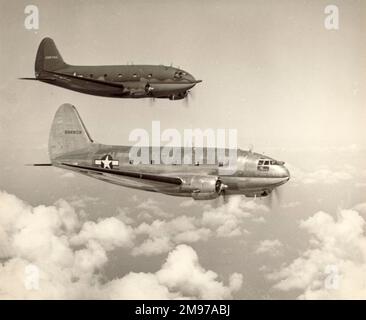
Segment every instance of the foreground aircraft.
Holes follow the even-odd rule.
[[[185,98],[191,88],[202,80],[197,80],[186,71],[171,66],[157,65],[124,65],[90,66],[77,66],[66,64],[59,53],[53,40],[49,38],[44,38],[40,44],[37,53],[35,64],[35,78],[20,78],[24,80],[36,80],[83,93],[100,96],[123,98],[167,98],[171,100],[177,100]]]
[[[221,195],[241,194],[250,197],[260,197],[269,195],[275,188],[287,182],[290,178],[289,173],[283,162],[275,160],[263,155],[249,151],[237,150],[237,159],[235,172],[226,173],[222,162],[217,161],[213,164],[207,164],[207,148],[203,155],[202,163],[186,164],[156,164],[152,161],[147,164],[134,163],[130,158],[131,146],[116,146],[100,144],[93,141],[90,136],[75,107],[69,104],[62,104],[55,115],[49,137],[49,153],[51,164],[34,164],[38,166],[53,166],[71,170],[103,181],[127,187],[177,196],[191,197],[196,200],[205,200],[217,198]],[[156,148],[146,147],[149,154],[156,152]],[[217,153],[219,149],[213,149]]]

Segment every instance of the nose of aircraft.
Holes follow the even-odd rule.
[[[288,169],[284,166],[283,167],[285,174],[285,175],[287,179],[287,182],[290,178],[290,173]]]
[[[202,82],[202,80],[197,80],[189,73],[185,71],[183,71],[184,75],[183,77],[185,81],[186,80],[190,82],[190,83],[195,85],[196,84]]]
[[[196,84],[201,82],[201,80],[196,80],[191,74],[187,74],[186,79],[191,83],[195,85]]]
[[[280,171],[281,169],[281,184],[283,184],[290,180],[290,174],[288,169],[283,165],[282,164]]]

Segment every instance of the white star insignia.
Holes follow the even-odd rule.
[[[112,162],[109,157],[108,155],[106,158],[107,159],[101,160],[101,161],[103,165],[103,168],[107,169],[111,169],[110,165]]]

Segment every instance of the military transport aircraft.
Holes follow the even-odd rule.
[[[177,100],[185,98],[191,88],[202,80],[197,80],[189,73],[181,69],[172,66],[156,65],[114,65],[92,66],[75,66],[66,64],[57,49],[53,40],[49,38],[44,38],[41,42],[38,49],[35,64],[35,78],[20,78],[24,80],[36,80],[86,94],[109,97],[126,98],[167,98],[171,100]]]
[[[235,171],[226,171],[223,163],[218,160],[213,164],[208,164],[207,157],[207,149],[203,154],[202,162],[190,164],[157,164],[152,161],[144,164],[134,162],[130,157],[131,146],[118,146],[106,145],[94,142],[91,138],[75,107],[69,104],[62,104],[55,115],[49,137],[49,153],[51,164],[33,164],[37,166],[53,166],[71,170],[91,177],[122,186],[170,195],[191,197],[196,200],[207,200],[217,198],[221,195],[241,194],[250,197],[260,197],[269,195],[275,188],[287,182],[290,177],[289,172],[282,161],[278,161],[263,155],[249,151],[237,150]],[[149,155],[157,151],[155,147],[146,147]],[[159,157],[163,157],[163,153],[159,153]],[[195,152],[193,147],[193,157]],[[213,149],[217,153],[218,149]]]

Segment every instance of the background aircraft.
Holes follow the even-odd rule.
[[[35,64],[35,78],[20,78],[26,80],[37,80],[68,89],[88,94],[107,97],[128,98],[167,98],[171,100],[177,100],[185,98],[191,88],[202,80],[197,80],[189,73],[181,69],[170,66],[158,65],[114,65],[92,66],[75,66],[65,63],[56,46],[53,40],[49,38],[44,38],[41,42],[38,49]]]
[[[197,200],[213,199],[225,194],[242,194],[249,197],[267,196],[277,187],[289,181],[289,172],[283,162],[249,151],[237,150],[237,166],[234,172],[226,173],[222,162],[216,160],[215,164],[208,164],[207,157],[207,148],[203,153],[202,163],[184,164],[155,164],[151,162],[147,164],[134,163],[129,157],[131,146],[113,146],[96,143],[91,138],[75,107],[69,104],[62,104],[55,115],[49,136],[49,153],[51,164],[35,164],[39,165],[50,165],[78,172],[97,179],[127,187],[177,196],[191,197]],[[146,146],[150,155],[157,150]],[[193,147],[193,157],[195,157],[195,152]],[[217,155],[218,149],[214,149]],[[160,152],[161,158],[164,153]],[[164,163],[163,158],[160,163]]]

